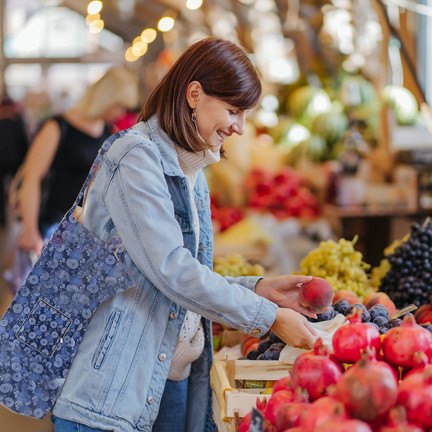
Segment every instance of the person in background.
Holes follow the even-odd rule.
[[[82,98],[63,114],[49,119],[35,136],[24,163],[23,179],[20,191],[20,209],[22,225],[17,247],[27,251],[33,251],[40,255],[44,242],[73,203],[87,175],[93,161],[101,145],[111,133],[110,126],[130,109],[136,108],[138,101],[138,89],[135,76],[125,68],[113,67],[95,83],[90,85]]]
[[[212,270],[213,247],[209,191],[203,169],[206,165],[219,162],[222,144],[231,134],[244,134],[246,113],[257,104],[261,95],[261,83],[256,71],[244,50],[234,43],[219,38],[206,38],[189,46],[159,83],[143,108],[140,121],[135,125],[110,137],[106,143],[111,145],[103,157],[84,202],[81,221],[95,236],[106,240],[119,234],[125,248],[125,260],[135,284],[132,288],[105,301],[95,311],[55,405],[52,418],[56,432],[83,430],[90,432],[109,431],[203,432],[217,430],[212,417],[210,378],[212,351],[211,320],[218,321],[259,338],[271,330],[291,346],[312,348],[316,335],[305,316],[316,316],[300,305],[299,290],[302,284],[310,280],[311,276],[291,275],[268,278],[252,277],[223,277]]]
[[[15,102],[5,93],[2,98],[0,104],[0,212],[0,290],[3,284],[3,275],[4,271],[13,265],[14,257],[12,250],[15,244],[16,237],[14,227],[12,226],[8,209],[8,200],[10,185],[13,178],[23,161],[27,152],[29,143],[27,132],[19,104]]]

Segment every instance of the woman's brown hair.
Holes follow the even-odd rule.
[[[199,136],[191,118],[192,111],[187,102],[186,93],[188,84],[193,81],[198,81],[207,95],[215,97],[227,103],[240,110],[246,110],[255,106],[259,100],[262,89],[259,77],[251,61],[244,50],[237,45],[229,41],[217,38],[207,38],[197,42],[188,48],[179,58],[159,83],[148,99],[141,113],[140,120],[147,120],[156,113],[161,127],[176,144],[189,151],[197,151],[209,148]]]

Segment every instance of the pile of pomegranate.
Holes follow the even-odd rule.
[[[414,315],[406,314],[401,326],[390,329],[385,335],[380,335],[377,329],[362,321],[355,314],[348,324],[339,328],[335,333],[332,341],[333,351],[317,340],[314,349],[300,354],[295,361],[290,375],[281,379],[274,384],[271,397],[267,402],[257,397],[257,409],[264,417],[263,432],[432,432],[432,333],[416,323]],[[248,432],[252,415],[250,411],[242,420],[238,432]]]

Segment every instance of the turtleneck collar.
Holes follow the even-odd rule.
[[[189,175],[197,172],[201,169],[213,163],[219,162],[220,158],[220,152],[213,152],[209,149],[202,151],[194,152],[190,152],[176,145],[176,150],[178,155],[180,167],[185,175]]]

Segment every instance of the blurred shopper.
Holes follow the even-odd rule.
[[[28,147],[28,139],[25,126],[18,104],[5,95],[0,102],[0,173],[0,180],[1,184],[0,191],[0,226],[4,227],[7,219],[7,198],[9,185],[13,177],[24,160]]]
[[[108,70],[106,74],[88,88],[84,96],[63,114],[49,119],[35,136],[25,161],[19,202],[22,225],[18,246],[23,250],[41,253],[45,236],[49,237],[50,233],[73,203],[87,175],[93,161],[101,145],[111,133],[111,125],[126,113],[126,110],[136,108],[138,101],[138,92],[136,80],[133,74],[127,70],[119,67],[115,67]]]
[[[217,430],[212,418],[210,371],[212,359],[211,319],[259,337],[271,330],[290,345],[311,349],[316,335],[304,315],[315,316],[299,304],[299,287],[311,278],[306,276],[253,277],[225,278],[212,271],[212,236],[209,191],[202,167],[219,161],[221,146],[231,134],[244,134],[246,112],[256,105],[261,95],[261,83],[252,63],[242,49],[229,41],[209,37],[188,48],[160,82],[148,100],[136,125],[109,138],[110,147],[104,155],[84,202],[82,223],[96,236],[106,240],[119,234],[126,251],[126,261],[135,284],[132,288],[105,301],[95,311],[53,410],[55,432],[78,431],[115,431],[200,432]]]

